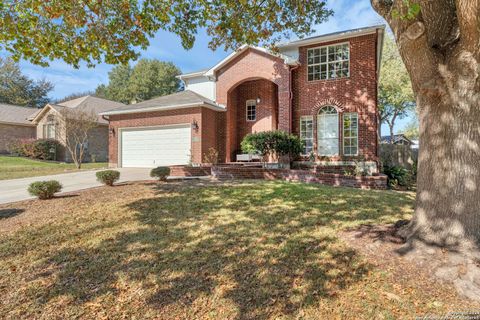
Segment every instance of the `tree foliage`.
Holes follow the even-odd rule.
[[[387,123],[390,129],[390,135],[393,135],[394,128],[396,120],[404,118],[414,111],[415,106],[414,97],[410,80],[408,73],[402,60],[394,41],[387,35],[385,38],[382,63],[378,98],[381,123]],[[393,143],[393,138],[390,142]]]
[[[108,85],[100,85],[95,92],[97,96],[116,101],[128,104],[134,102],[139,102],[178,91],[180,84],[180,80],[175,77],[182,72],[172,63],[160,61],[155,59],[142,59],[133,67],[126,65],[120,65],[113,68],[109,75],[109,81]]]
[[[47,1],[43,0],[8,0],[0,2],[0,48],[11,52],[16,60],[25,59],[35,64],[48,65],[48,60],[61,59],[77,68],[82,60],[89,65],[102,62],[113,64],[125,64],[139,55],[139,49],[145,49],[157,31],[166,30],[179,36],[185,49],[191,49],[200,28],[205,29],[211,39],[209,46],[213,49],[223,45],[226,49],[235,48],[243,44],[260,44],[276,40],[292,32],[300,37],[312,33],[312,26],[322,22],[333,13],[325,7],[325,0],[302,1],[290,0],[276,1],[272,0],[234,1],[227,0],[207,1],[109,0],[78,1],[64,0]]]
[[[35,107],[39,108],[45,106],[48,101],[47,94],[54,88],[53,84],[45,80],[35,81],[31,79],[22,73],[18,64],[9,58],[4,58],[0,57],[0,103],[4,103],[9,104],[30,107]]]
[[[411,140],[418,140],[419,138],[419,126],[418,119],[419,118],[415,117],[407,124],[403,130],[404,135]]]

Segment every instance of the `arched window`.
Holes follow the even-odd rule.
[[[317,118],[317,142],[318,148],[317,148],[319,156],[334,156],[339,154],[339,119],[337,110],[332,106],[325,106],[319,110]]]
[[[46,138],[50,139],[54,139],[56,138],[56,134],[55,119],[54,115],[50,114],[51,115],[48,115],[46,120],[46,124],[43,125],[43,137]]]

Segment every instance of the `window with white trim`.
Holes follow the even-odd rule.
[[[53,115],[48,115],[47,119],[47,123],[44,125],[43,126],[43,137],[49,139],[54,139],[56,138],[56,134],[55,119]]]
[[[309,155],[313,150],[313,117],[311,116],[304,116],[300,118],[300,139],[303,143],[304,147],[303,155]]]
[[[317,118],[317,135],[318,155],[323,156],[334,156],[339,154],[339,120],[337,110],[332,106],[324,106],[319,112]]]
[[[332,79],[342,78],[350,76],[350,48],[348,43],[308,49],[307,54],[308,81]]]
[[[343,152],[345,156],[354,156],[358,155],[358,113],[343,113]]]
[[[247,100],[246,103],[246,120],[249,121],[256,121],[256,100]]]

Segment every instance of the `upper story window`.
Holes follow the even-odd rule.
[[[342,78],[350,76],[349,68],[350,56],[350,51],[348,42],[343,44],[326,46],[308,49],[307,54],[308,81],[332,79]]]
[[[246,120],[249,121],[256,121],[256,100],[247,100],[246,103]]]

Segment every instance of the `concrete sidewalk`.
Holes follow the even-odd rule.
[[[80,190],[103,185],[97,181],[95,174],[98,170],[89,170],[70,173],[60,174],[27,178],[7,180],[0,180],[0,204],[1,204],[25,200],[35,198],[28,194],[27,189],[30,183],[37,181],[52,180],[58,180],[63,186],[62,193]],[[121,171],[119,182],[134,181],[150,180],[152,179],[149,174],[151,169],[147,168],[120,168],[115,170]]]

